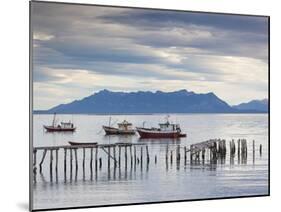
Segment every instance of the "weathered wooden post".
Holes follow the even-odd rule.
[[[100,156],[99,161],[99,169],[103,168],[102,167],[102,158]]]
[[[36,163],[37,157],[36,158],[37,151],[35,148],[33,151],[34,158],[33,159],[33,167],[36,167]]]
[[[116,170],[117,166],[116,153],[116,145],[114,145],[113,148],[113,154],[114,162],[113,177],[114,181],[116,178]]]
[[[64,175],[66,175],[67,164],[66,163],[66,156],[67,152],[65,151],[67,151],[65,147],[64,149]]]
[[[260,157],[262,154],[262,144],[260,144],[259,149]]]
[[[168,161],[168,145],[167,143],[166,150],[166,156],[165,154],[166,164]]]
[[[184,148],[184,162],[186,165],[187,154],[186,156],[187,150],[185,145]]]
[[[238,139],[238,160],[240,160],[240,139]]]
[[[76,171],[78,170],[78,164],[77,153],[77,149],[76,148],[74,149],[75,157]]]
[[[118,146],[119,150],[118,155],[119,153],[118,159],[118,163],[120,168],[121,166],[121,146],[120,145]]]
[[[255,159],[255,141],[254,139],[252,144],[253,154],[253,163]]]
[[[108,169],[110,169],[110,159],[111,151],[110,146],[108,146]]]
[[[149,156],[148,145],[146,145],[146,152],[147,162],[148,164],[150,160]]]
[[[82,161],[83,172],[85,169],[85,148],[83,148],[83,163]]]
[[[132,146],[130,145],[129,149],[130,147],[130,158],[131,168],[133,165],[133,161],[132,150]]]
[[[92,175],[92,169],[93,155],[93,148],[90,148],[90,169]]]
[[[155,155],[155,165],[157,162],[157,155]]]
[[[35,148],[33,151],[34,155],[33,162],[33,171],[34,175],[36,175],[37,170],[36,165],[36,159],[37,161],[36,156],[37,151]],[[35,179],[36,181],[36,178]],[[34,176],[34,177],[35,177],[35,176]]]
[[[58,168],[58,151],[59,149],[54,150],[56,151],[56,164],[55,169],[57,174]]]
[[[203,163],[205,162],[205,148],[202,149],[202,154],[201,155]]]
[[[50,180],[52,183],[53,179],[53,173],[52,175],[53,167],[52,169],[53,165],[52,166],[53,162],[53,151],[51,148],[50,153]]]
[[[143,147],[141,145],[141,157],[140,155],[141,159],[140,157],[141,166],[142,168],[143,158]]]
[[[223,149],[224,159],[226,156],[226,140],[223,140]]]
[[[179,163],[180,159],[180,145],[177,145],[177,149],[176,153],[177,151],[176,155],[176,159]]]
[[[171,149],[170,154],[171,152],[170,157],[170,162],[172,165],[173,161],[173,151]]]
[[[134,146],[134,164],[136,167],[136,160],[137,156],[136,155],[136,146]]]
[[[73,166],[72,161],[73,163],[73,152],[71,148],[70,151],[70,172],[72,177],[72,172]]]
[[[50,153],[50,172],[52,172],[53,156],[53,151],[51,148]]]
[[[114,164],[115,169],[116,168],[116,164],[117,166],[116,161],[116,147],[114,144],[113,148],[113,152]]]
[[[127,169],[127,144],[125,147],[125,169]]]
[[[193,159],[193,145],[190,145],[190,163],[192,163]]]
[[[47,151],[48,150],[44,149],[43,155],[39,165],[40,171],[41,174],[42,170],[42,165],[44,161],[45,157],[47,153]]]
[[[95,168],[97,174],[98,166],[98,147],[95,147]]]

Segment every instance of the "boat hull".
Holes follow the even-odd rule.
[[[119,130],[121,129],[105,126],[103,126],[104,132],[105,130],[106,135],[133,135],[135,134],[135,130]]]
[[[145,129],[141,128],[137,128],[137,132],[138,132],[141,138],[171,138],[175,138],[186,137],[186,134],[181,134],[180,132],[174,131],[170,132],[166,132],[155,130]]]
[[[45,128],[47,132],[74,132],[76,128],[75,127],[71,128],[61,128],[50,126],[44,126],[44,128]]]

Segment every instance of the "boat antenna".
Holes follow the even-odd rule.
[[[170,117],[169,113],[166,117],[166,121],[169,122],[169,117]]]
[[[53,120],[53,124],[51,125],[55,126],[55,123],[56,113],[54,113]]]

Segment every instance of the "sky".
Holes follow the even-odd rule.
[[[198,93],[214,92],[217,96],[231,105],[237,104],[255,99],[262,99],[267,98],[268,88],[268,21],[266,17],[229,15],[202,13],[107,7],[48,3],[32,2],[33,54],[33,72],[34,110],[44,110],[60,104],[83,98],[104,89],[115,91],[174,91],[184,89]]]

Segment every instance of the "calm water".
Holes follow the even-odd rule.
[[[68,141],[94,141],[100,143],[130,142],[135,143],[144,142],[148,144],[151,158],[148,167],[145,160],[142,167],[138,164],[131,166],[130,160],[125,169],[125,161],[121,161],[121,168],[114,169],[113,162],[109,171],[108,171],[106,154],[99,149],[99,155],[103,160],[102,168],[95,172],[95,166],[92,175],[89,168],[90,150],[86,150],[86,161],[84,175],[82,169],[82,150],[78,151],[79,166],[76,174],[74,165],[72,177],[70,174],[70,167],[67,167],[67,176],[65,181],[63,170],[63,151],[60,149],[58,175],[50,176],[49,165],[49,155],[47,154],[42,174],[37,173],[34,185],[34,209],[47,208],[104,205],[127,203],[190,199],[198,199],[220,197],[256,195],[268,194],[268,118],[266,114],[174,114],[170,116],[170,121],[180,123],[183,132],[187,133],[187,137],[179,140],[142,140],[137,136],[105,136],[100,126],[108,124],[109,116],[97,115],[61,115],[57,117],[62,121],[72,120],[77,127],[76,133],[45,133],[42,125],[52,123],[53,115],[34,115],[34,146],[66,145]],[[234,164],[230,163],[230,157],[226,158],[226,164],[199,165],[190,165],[188,160],[186,166],[182,160],[177,165],[174,158],[173,164],[166,165],[165,154],[167,143],[170,150],[175,150],[177,144],[184,146],[210,139],[217,138],[231,139],[246,138],[248,142],[248,155],[247,164],[240,164],[235,156]],[[164,122],[164,115],[113,115],[111,123],[123,121],[125,119],[131,122],[136,126],[143,126],[143,121],[146,120],[145,127],[156,126],[160,122]],[[256,152],[254,160],[252,153],[252,139],[256,141]],[[263,152],[261,156],[258,152],[259,143],[263,145]],[[42,155],[40,151],[37,160],[41,160]],[[155,154],[158,158],[155,164]],[[139,146],[136,153],[139,154]]]

